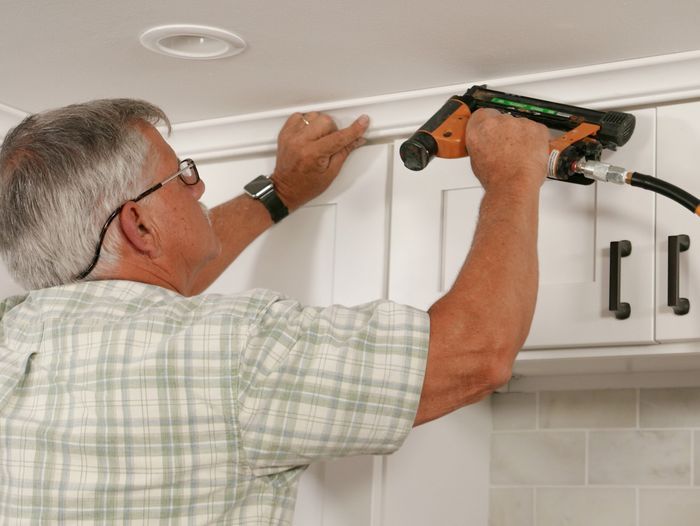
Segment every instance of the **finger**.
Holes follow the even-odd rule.
[[[307,135],[313,139],[318,139],[339,130],[334,120],[329,115],[317,112],[315,116],[311,117],[310,124],[307,128]]]
[[[289,116],[280,131],[280,134],[284,133],[285,131],[298,129],[300,124],[304,125],[302,119],[303,115],[301,113],[297,112]]]
[[[468,125],[477,125],[486,120],[492,119],[504,115],[496,109],[490,108],[480,108],[472,114],[467,124]]]
[[[309,120],[309,114],[297,112],[292,115],[287,122],[286,127],[288,126],[290,129],[296,133],[302,132],[310,126],[311,120]]]
[[[299,117],[297,123],[297,129],[300,131],[304,131],[309,129],[312,123],[318,119],[319,113],[314,111],[315,112],[299,113],[298,115]]]
[[[310,126],[312,121],[316,120],[319,114],[318,112],[312,112],[304,113],[296,112],[289,117],[284,125],[283,124],[282,130],[289,129],[293,130],[297,132],[301,131]]]
[[[362,115],[348,127],[334,132],[319,139],[317,143],[319,150],[319,154],[332,156],[349,146],[362,137],[367,130],[369,125],[369,116]]]
[[[329,171],[338,172],[349,155],[353,151],[366,143],[366,141],[362,136],[351,144],[342,149],[331,157],[329,164]]]

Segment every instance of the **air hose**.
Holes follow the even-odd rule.
[[[668,182],[643,174],[636,172],[628,174],[628,184],[655,192],[673,200],[687,208],[695,214],[700,215],[700,199],[694,196],[682,189]]]
[[[700,215],[700,199],[672,184],[654,177],[636,172],[629,172],[624,168],[597,161],[581,159],[573,166],[573,171],[591,179],[618,184],[627,184],[655,192],[677,202],[697,215]]]

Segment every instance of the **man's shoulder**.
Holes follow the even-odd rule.
[[[170,319],[182,317],[189,318],[221,315],[238,317],[255,318],[272,304],[284,298],[280,294],[270,290],[260,288],[232,294],[206,293],[188,297],[162,287],[144,283],[122,280],[104,280],[98,281],[75,283],[31,291],[23,295],[10,297],[0,301],[0,319],[22,312],[22,318],[32,313],[43,319],[47,317],[59,317],[102,316],[106,318],[128,316],[139,318],[163,316]]]
[[[214,293],[203,293],[196,296],[188,297],[181,296],[176,300],[195,309],[201,309],[206,311],[238,313],[242,315],[257,317],[273,304],[286,298],[282,294],[267,289],[258,288],[230,294]]]
[[[24,301],[26,297],[26,294],[22,295],[18,295],[10,296],[6,298],[0,300],[0,321],[4,316],[5,314]]]

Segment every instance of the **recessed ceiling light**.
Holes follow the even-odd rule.
[[[177,58],[206,60],[229,57],[240,53],[246,49],[246,44],[244,40],[231,32],[209,26],[189,25],[168,25],[150,28],[140,36],[140,43],[148,49],[155,52]]]

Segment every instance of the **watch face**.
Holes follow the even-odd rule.
[[[244,190],[250,195],[255,198],[259,198],[263,195],[272,187],[272,183],[266,176],[260,176],[255,179],[246,185],[245,184]]]

